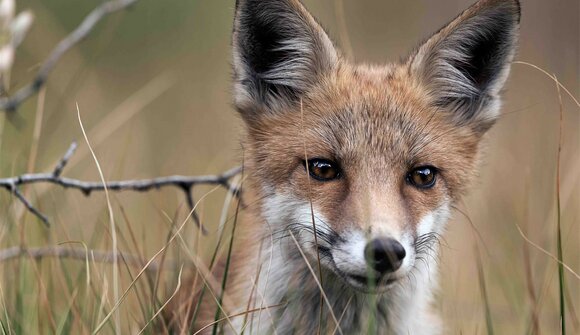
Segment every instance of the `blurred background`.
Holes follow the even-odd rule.
[[[230,85],[230,42],[234,0],[139,0],[135,6],[105,18],[85,40],[65,55],[51,74],[45,90],[22,105],[16,116],[0,115],[0,178],[31,172],[50,172],[73,140],[80,144],[63,175],[84,180],[100,180],[95,164],[82,137],[75,104],[79,106],[82,121],[107,180],[148,178],[176,174],[193,175],[218,173],[241,163],[243,124],[231,106]],[[476,186],[455,215],[443,244],[440,281],[442,289],[437,300],[449,334],[488,334],[489,320],[497,334],[559,334],[560,314],[558,263],[536,247],[557,256],[557,154],[561,124],[560,188],[562,249],[564,262],[577,272],[580,267],[580,108],[562,91],[562,124],[556,82],[526,64],[514,64],[505,94],[502,118],[487,137],[487,154]],[[0,262],[0,319],[7,318],[20,333],[87,333],[112,305],[110,265],[93,264],[92,283],[88,286],[83,262],[51,259],[35,262],[23,258]],[[338,0],[307,0],[303,1],[350,59],[361,62],[380,63],[396,61],[474,1],[467,0],[430,1]],[[25,187],[25,195],[52,220],[52,228],[46,228],[6,192],[0,192],[0,247],[56,245],[68,241],[83,241],[90,249],[105,250],[112,246],[104,193],[84,197],[80,192],[47,185]],[[518,61],[529,62],[554,75],[577,99],[580,94],[580,9],[578,0],[522,0],[522,26]],[[188,212],[182,192],[172,188],[144,193],[114,193],[112,202],[120,235],[119,250],[150,257],[162,247],[174,223],[180,224]],[[53,47],[80,23],[102,0],[17,0],[17,10],[31,9],[35,16],[34,24],[17,54],[11,76],[10,93],[29,82]],[[210,256],[225,195],[221,190],[209,195],[198,210],[211,234],[195,248],[201,256]],[[568,334],[580,334],[580,279],[566,271],[564,296]],[[143,296],[138,286],[120,307],[124,329],[133,333],[152,311],[141,311]],[[177,284],[175,273],[162,280],[157,297],[164,300]],[[122,291],[138,270],[122,268]],[[187,224],[184,236],[198,236],[194,224]],[[195,191],[196,200],[210,188],[200,188]],[[526,242],[517,226],[536,246]],[[170,255],[180,255],[177,245]]]

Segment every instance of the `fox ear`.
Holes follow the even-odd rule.
[[[236,15],[234,24],[233,47],[235,85],[235,104],[245,117],[259,110],[275,110],[281,107],[295,104],[303,93],[311,87],[322,75],[335,67],[338,61],[338,55],[331,41],[324,31],[298,0],[237,0],[236,5]]]
[[[453,114],[453,118],[461,124],[468,124],[483,133],[492,126],[499,115],[500,100],[499,94],[507,78],[515,52],[519,29],[520,9],[519,0],[482,0],[473,5],[426,41],[410,59],[411,70],[417,75],[426,87],[437,106]]]

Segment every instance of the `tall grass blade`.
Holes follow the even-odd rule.
[[[493,324],[489,302],[488,294],[486,286],[485,277],[482,263],[481,256],[477,242],[475,245],[475,249],[477,264],[478,275],[479,279],[480,289],[482,297],[484,303],[487,332],[488,335],[494,335]]]
[[[201,197],[194,206],[187,216],[167,243],[152,256],[149,260],[142,268],[135,278],[121,296],[119,300],[116,301],[112,309],[105,317],[97,326],[93,331],[93,335],[99,333],[103,327],[107,324],[112,315],[119,307],[133,288],[139,278],[145,273],[147,269],[169,246],[180,234],[183,229],[197,207],[201,202],[205,200],[206,196],[212,193],[220,187],[217,186],[211,190]]]
[[[8,312],[8,310],[6,304],[4,293],[2,289],[2,285],[0,285],[0,296],[2,305],[4,312],[4,316],[6,321],[6,325],[5,326],[1,319],[0,320],[1,326],[2,324],[2,329],[4,334],[12,334],[11,329],[10,322],[10,318]],[[7,328],[7,333],[6,331]]]
[[[339,334],[343,335],[342,329],[340,328],[340,324],[334,313],[332,306],[322,287],[321,283],[319,282],[318,277],[309,262],[300,245],[294,235],[292,231],[289,231],[289,235],[296,246],[305,263],[318,287],[323,298],[323,301],[326,305],[329,310],[329,314],[337,327]]]
[[[179,272],[178,277],[178,282],[174,291],[172,295],[167,300],[154,314],[140,331],[137,335],[142,335],[149,326],[160,314],[163,310],[178,293],[182,283],[182,279],[183,265],[182,265]]]
[[[114,217],[114,213],[112,208],[111,201],[102,169],[94,151],[90,143],[82,122],[80,114],[80,109],[77,102],[76,107],[78,120],[85,140],[92,156],[98,171],[101,180],[104,186],[105,185],[104,189],[106,200],[109,216],[112,241],[112,248],[114,253],[118,253],[117,234],[117,230]],[[119,301],[120,294],[119,281],[119,268],[116,256],[113,261],[112,269],[113,271],[113,292],[115,301]],[[115,334],[120,334],[121,326],[121,320],[119,312],[120,311],[114,310],[113,321],[114,319]]]
[[[75,290],[72,295],[71,299],[70,299],[68,307],[66,311],[59,321],[56,329],[55,332],[56,335],[65,334],[71,334],[72,330],[72,325],[73,319],[72,310],[74,305],[74,301],[77,295],[77,291]]]
[[[23,326],[26,313],[23,298],[24,292],[28,292],[29,289],[26,284],[24,279],[22,279],[27,277],[27,275],[25,272],[25,267],[19,259],[18,262],[18,290],[16,293],[16,304],[15,308],[16,312],[13,324],[14,330],[16,334],[23,334],[24,332]]]
[[[306,174],[308,185],[308,196],[309,200],[311,217],[314,239],[316,249],[317,263],[318,272],[321,291],[324,286],[323,279],[320,258],[320,252],[318,240],[318,234],[311,196],[312,192],[309,175],[310,175],[309,164],[305,164],[306,170]],[[323,314],[323,309],[324,305],[323,300],[323,295],[321,294],[319,303],[320,307],[319,314],[319,321],[317,333],[319,335],[321,334],[321,330]],[[304,116],[303,103],[302,98],[300,101],[301,119],[302,132],[304,133]],[[307,148],[305,139],[303,137],[304,157],[305,162],[308,162]]]
[[[538,299],[536,293],[534,279],[532,261],[531,263],[530,247],[528,243],[523,243],[522,246],[524,263],[524,267],[527,290],[531,307],[530,320],[528,324],[528,330],[525,334],[540,335],[540,325],[538,313]],[[522,222],[527,231],[529,224],[529,219],[528,215],[529,211],[527,201],[527,197],[523,205],[523,217]],[[529,189],[529,169],[526,169],[525,190],[524,194],[530,194]]]
[[[555,74],[553,77],[556,83],[559,101],[559,137],[557,154],[556,189],[557,217],[557,240],[558,268],[559,290],[560,313],[561,327],[561,334],[566,335],[566,318],[565,287],[565,283],[563,261],[561,226],[561,212],[560,189],[560,182],[561,178],[560,174],[560,170],[562,143],[562,131],[563,109],[562,97],[559,82]]]
[[[231,259],[233,247],[234,240],[237,224],[241,201],[238,200],[235,213],[231,235],[228,250],[222,283],[221,292],[217,306],[216,313],[215,312],[214,322],[216,322],[220,319],[221,313],[221,306],[223,301],[223,297],[225,293],[227,281]],[[217,335],[218,326],[217,322],[213,327],[212,334]]]
[[[195,327],[194,328],[198,315],[198,314],[201,309],[201,305],[203,301],[204,296],[207,291],[208,287],[207,285],[203,284],[200,293],[190,324],[190,331],[194,331]],[[218,239],[218,241],[211,258],[209,267],[210,271],[213,268],[218,257],[220,247],[224,237],[224,230],[222,230]]]
[[[5,326],[3,321],[1,319],[0,322],[0,330],[2,330],[2,335],[8,335],[8,332]]]

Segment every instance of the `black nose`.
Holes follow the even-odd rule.
[[[401,266],[402,262],[406,255],[406,252],[403,246],[397,241],[391,238],[376,238],[369,242],[365,248],[365,256],[368,266],[383,274],[396,271]]]

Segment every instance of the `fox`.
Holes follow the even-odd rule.
[[[299,0],[236,0],[233,30],[233,104],[244,124],[242,206],[228,253],[218,259],[212,270],[212,280],[224,286],[208,285],[209,278],[185,283],[166,311],[167,327],[174,333],[194,333],[257,334],[394,334],[431,335],[444,333],[444,326],[433,305],[438,283],[439,242],[455,205],[477,179],[485,135],[500,116],[501,94],[517,49],[521,11],[519,0],[480,0],[470,6],[398,62],[382,65],[356,64],[345,58],[319,23]]]

